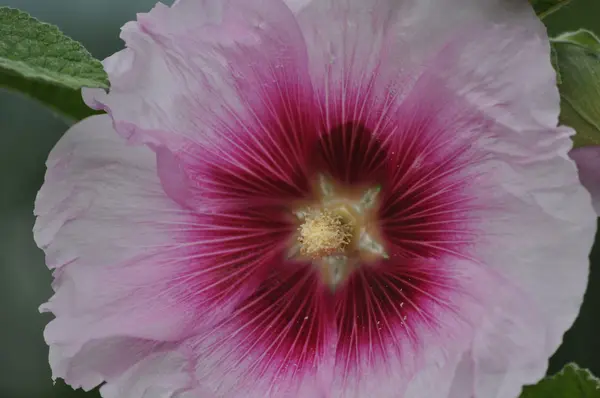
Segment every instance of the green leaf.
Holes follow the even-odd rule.
[[[594,377],[588,370],[579,368],[576,364],[572,363],[565,366],[558,374],[544,379],[534,386],[526,386],[523,391],[521,398],[600,398],[600,380]]]
[[[573,0],[529,0],[539,18],[543,19],[560,9],[571,2]]]
[[[563,34],[551,40],[553,49],[553,61],[559,77],[558,84],[561,97],[561,112],[560,119],[561,123],[572,127],[578,132],[574,138],[574,146],[600,145],[600,41],[593,33],[583,30]]]
[[[79,43],[66,36],[55,26],[41,22],[22,11],[6,7],[0,7],[0,88],[17,91],[40,101],[67,117],[79,120],[96,112],[88,108],[83,102],[80,91],[82,87],[101,88],[108,88],[108,79],[100,62],[91,56],[89,52]]]

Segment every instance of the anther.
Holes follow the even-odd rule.
[[[299,229],[300,233],[298,239],[301,245],[301,253],[307,256],[315,258],[320,258],[343,253],[351,243],[354,235],[354,223],[341,215],[326,209],[322,211],[311,212],[304,217],[304,222]]]

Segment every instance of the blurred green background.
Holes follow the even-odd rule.
[[[0,90],[0,320],[0,398],[91,398],[100,396],[97,392],[74,391],[60,382],[53,386],[47,359],[48,350],[42,339],[42,329],[51,316],[38,313],[37,307],[51,296],[51,275],[44,265],[43,256],[33,242],[31,230],[34,220],[32,212],[35,195],[43,180],[45,160],[49,151],[67,128],[66,124],[45,108],[26,98]],[[149,10],[155,0],[0,0],[0,6],[18,7],[45,21],[58,25],[65,33],[84,44],[100,60],[120,49],[122,44],[118,37],[120,27],[127,21],[135,18],[135,13]],[[600,303],[600,238],[592,254],[592,272],[590,284],[582,311],[574,327],[567,334],[563,345],[552,359],[550,373],[560,369],[565,362],[574,361],[600,375],[600,318],[596,316]],[[600,0],[575,0],[571,5],[547,19],[550,35],[583,27],[594,30],[600,35]]]

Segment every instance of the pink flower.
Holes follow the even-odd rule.
[[[286,4],[280,0],[179,0],[170,8],[160,4],[122,29],[127,48],[104,61],[112,83],[111,92],[85,91],[88,103],[111,114],[92,117],[74,126],[50,154],[46,179],[37,199],[35,237],[54,273],[55,295],[41,308],[57,316],[45,329],[54,377],[88,390],[100,384],[105,398],[210,398],[214,397],[387,398],[515,398],[524,383],[533,383],[545,374],[548,359],[577,315],[586,284],[589,252],[595,232],[595,218],[589,197],[568,154],[572,129],[556,128],[559,103],[545,30],[526,3],[501,0],[308,0]]]

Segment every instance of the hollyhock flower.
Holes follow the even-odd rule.
[[[599,216],[600,214],[600,146],[589,146],[575,149],[570,152],[570,157],[576,162],[579,172],[580,180],[582,183],[588,190],[592,196],[594,209]]]
[[[85,91],[87,103],[110,114],[91,117],[70,129],[50,154],[46,179],[37,199],[35,237],[54,273],[54,296],[41,308],[56,315],[45,330],[53,376],[85,390],[100,385],[105,398],[303,397],[337,398],[517,397],[522,385],[543,377],[549,359],[577,314],[586,285],[589,253],[596,227],[589,194],[580,184],[574,163],[568,158],[572,129],[556,127],[559,103],[545,30],[526,2],[499,0],[309,0],[285,3],[281,0],[178,0],[171,8],[160,4],[122,28],[127,48],[104,61],[112,89]]]

